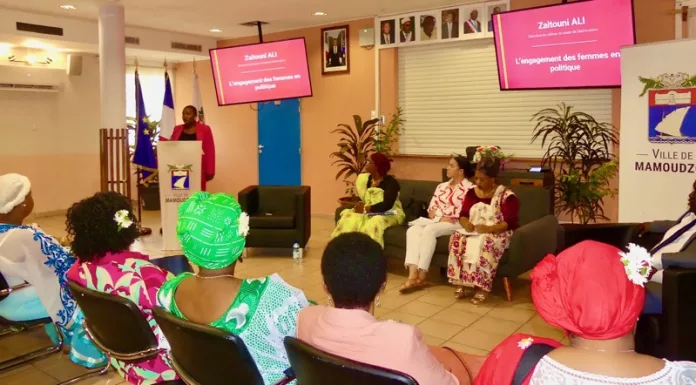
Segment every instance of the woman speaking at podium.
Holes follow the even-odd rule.
[[[212,131],[210,127],[198,121],[197,122],[198,112],[194,106],[189,105],[184,108],[182,114],[183,125],[179,125],[175,127],[170,140],[179,141],[193,141],[197,140],[202,142],[202,146],[203,154],[201,168],[202,172],[201,190],[206,192],[206,183],[214,178],[215,174],[215,146]]]

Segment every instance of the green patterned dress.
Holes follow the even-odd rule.
[[[396,199],[388,215],[370,215],[363,213],[357,213],[352,209],[347,209],[343,211],[332,236],[334,238],[341,234],[353,232],[360,232],[369,236],[384,247],[383,235],[385,230],[393,226],[401,225],[405,221],[405,216],[398,194]],[[370,174],[365,173],[359,175],[356,180],[356,188],[358,195],[365,206],[373,206],[384,201],[385,192],[382,188],[368,186]]]
[[[310,305],[302,291],[289,285],[276,274],[268,277],[244,280],[234,301],[224,315],[209,325],[241,337],[251,354],[266,384],[274,384],[284,377],[284,371],[290,366],[283,342],[286,336],[295,336],[297,317],[300,310]],[[158,293],[158,304],[179,318],[186,319],[175,303],[175,292],[182,280],[194,276],[190,273],[184,273],[163,284]]]

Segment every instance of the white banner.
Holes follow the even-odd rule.
[[[696,39],[641,45],[623,48],[621,52],[622,72],[620,142],[619,213],[619,222],[642,222],[667,219],[675,220],[688,209],[687,200],[696,176]]]
[[[195,192],[201,190],[201,174],[202,146],[200,141],[163,141],[158,144],[157,150],[161,208],[161,220],[163,232],[163,251],[177,251],[181,248],[176,236],[176,227],[178,219],[178,206],[185,201]]]

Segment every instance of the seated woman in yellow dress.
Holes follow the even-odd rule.
[[[345,233],[360,232],[369,236],[384,247],[383,236],[385,230],[390,227],[401,225],[405,219],[405,215],[399,197],[400,186],[397,180],[389,174],[391,160],[386,155],[379,153],[373,153],[365,168],[367,172],[359,175],[356,180],[355,185],[360,201],[355,208],[344,210],[333,233],[332,238]]]
[[[519,201],[512,191],[504,186],[497,184],[496,179],[504,156],[497,147],[481,147],[474,158],[477,165],[475,176],[475,187],[466,193],[460,217],[461,229],[454,233],[451,239],[447,273],[450,283],[461,287],[455,291],[455,297],[459,299],[470,296],[476,291],[471,301],[475,306],[483,303],[490,293],[500,260],[508,246],[513,232],[518,226]]]

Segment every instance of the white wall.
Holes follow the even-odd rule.
[[[85,56],[83,60],[82,76],[68,76],[61,92],[47,93],[0,91],[0,108],[4,116],[0,129],[0,174],[11,172],[21,173],[30,178],[36,203],[35,213],[53,212],[66,209],[74,202],[99,190],[99,131],[100,119],[99,66],[97,58]]]

